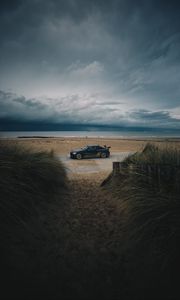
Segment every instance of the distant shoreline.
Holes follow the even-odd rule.
[[[19,139],[23,138],[21,139],[26,138],[56,138],[53,136],[18,136],[15,138],[21,138]]]
[[[123,131],[0,131],[0,139],[15,139],[13,138],[22,139],[53,139],[60,138],[58,139],[67,138],[74,138],[93,139],[91,138],[98,139],[106,139],[141,140],[160,140],[164,139],[169,140],[180,140],[180,132],[178,131],[165,130],[161,131],[154,130],[150,131],[127,131],[121,130]]]
[[[98,138],[99,139],[107,139],[130,140],[135,140],[139,141],[148,140],[158,140],[162,141],[163,140],[168,141],[177,140],[178,142],[180,141],[180,137],[135,137],[127,137],[109,136],[83,136],[78,137],[76,136],[66,136],[62,137],[50,136],[19,136],[15,138],[22,139],[73,139],[94,139]]]
[[[180,142],[180,137],[159,137],[151,136],[153,137],[148,136],[144,136],[140,137],[136,136],[127,137],[109,136],[58,136],[18,136],[16,137],[0,137],[0,140],[42,140],[40,139],[47,140],[49,139],[54,140],[88,140],[86,139],[91,140],[97,139],[100,140],[106,140],[133,141],[154,141],[159,142],[157,141],[164,142]]]

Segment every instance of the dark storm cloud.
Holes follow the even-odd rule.
[[[22,0],[16,0],[10,1],[12,0],[7,0],[5,1],[1,1],[1,15],[3,15],[5,13],[9,13],[18,9],[18,7],[22,4]]]
[[[158,126],[179,126],[180,64],[180,1],[140,0],[114,0],[110,1],[98,0],[22,0],[10,1],[1,1],[0,20],[0,88],[6,91],[10,90],[16,94],[5,92],[1,93],[0,107],[1,115],[27,119],[34,119],[39,118],[43,120],[47,119],[53,122],[66,119],[70,121],[76,120],[80,122],[99,122],[119,123],[124,124],[129,122],[141,124],[146,123]],[[26,96],[19,97],[20,93]],[[131,112],[127,114],[130,106]]]
[[[179,120],[175,118],[172,117],[169,112],[165,111],[158,111],[154,112],[146,110],[141,110],[137,111],[132,111],[130,114],[130,119],[135,121],[136,122],[140,125],[147,125],[148,123],[148,127],[171,127],[178,128],[180,125],[180,118]]]
[[[48,122],[52,124],[61,124],[66,123],[72,124],[101,125],[108,124],[110,119],[110,125],[115,126],[135,126],[168,128],[178,128],[180,125],[180,120],[177,119],[171,116],[169,112],[163,111],[158,111],[154,112],[146,110],[132,110],[126,111],[122,114],[121,109],[118,110],[117,104],[107,103],[104,107],[94,99],[87,99],[87,103],[84,103],[79,95],[72,95],[69,100],[65,97],[57,99],[46,98],[42,104],[41,99],[27,99],[23,96],[18,96],[14,94],[0,91],[0,105],[1,109],[0,114],[0,123],[4,124],[5,120],[9,120],[10,125],[12,121],[21,122],[31,122],[31,124],[38,124],[38,122]],[[68,100],[71,102],[71,109],[67,104]]]
[[[34,99],[27,99],[23,96],[18,96],[15,94],[8,92],[9,93],[1,91],[0,92],[0,119],[8,118],[24,120],[28,119],[32,120],[38,118],[38,113],[40,117],[40,111],[42,111],[46,109],[46,105],[43,104]]]
[[[108,57],[111,63],[118,58],[118,52],[121,50],[120,54],[133,63],[137,64],[140,59],[156,59],[162,56],[166,56],[175,41],[170,40],[163,44],[163,41],[175,35],[179,32],[179,4],[175,1],[130,1],[125,0],[117,1],[100,1],[91,0],[87,1],[79,0],[76,1],[72,0],[30,0],[21,1],[4,2],[1,14],[1,40],[7,51],[7,46],[11,45],[11,55],[22,54],[24,58],[29,53],[33,56],[32,60],[43,54],[47,55],[48,51],[52,51],[51,56],[55,55],[58,59],[58,55],[55,49],[58,43],[52,37],[48,36],[48,29],[51,25],[56,32],[61,20],[68,20],[72,25],[77,26],[85,21],[91,16],[97,16],[97,29],[102,26],[105,31],[115,39],[112,49],[113,53],[106,53],[105,49],[101,49],[96,55]],[[67,44],[66,40],[73,37],[63,36],[60,32],[61,45],[60,54],[64,57],[63,53],[64,48],[63,43]],[[81,47],[86,41],[86,36],[82,37],[80,33]],[[54,38],[58,37],[58,34],[54,34]],[[81,54],[85,54],[82,48]],[[95,35],[96,31],[91,33]],[[25,44],[27,43],[29,51]],[[26,49],[27,53],[23,53]],[[95,53],[91,53],[91,57]]]

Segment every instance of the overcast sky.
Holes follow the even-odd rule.
[[[0,121],[45,122],[54,123],[95,124],[123,126],[140,126],[172,128],[180,128],[180,6],[179,1],[137,0],[113,0],[109,1],[101,0],[6,0],[1,2],[0,25]]]

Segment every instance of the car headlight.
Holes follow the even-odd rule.
[[[73,155],[77,154],[75,153],[77,152],[72,152]]]

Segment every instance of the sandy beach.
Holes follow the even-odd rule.
[[[180,139],[164,139],[166,138],[158,139],[149,139],[151,138],[143,139],[133,139],[111,138],[100,138],[82,137],[84,138],[78,137],[65,137],[61,138],[13,138],[5,139],[7,143],[23,145],[24,146],[32,148],[39,151],[49,151],[53,150],[57,154],[69,154],[70,150],[79,148],[83,147],[87,145],[93,145],[95,144],[111,146],[111,152],[125,152],[138,151],[143,149],[144,145],[148,142],[152,142],[158,144],[165,144],[169,143],[174,145],[180,147]]]
[[[66,154],[70,152],[70,150],[79,148],[83,147],[87,145],[91,145],[95,144],[111,146],[111,151],[120,151],[124,152],[129,151],[136,151],[141,149],[146,142],[145,140],[122,139],[114,138],[90,138],[65,137],[61,138],[19,138],[9,139],[5,140],[10,143],[23,145],[24,146],[31,147],[39,151],[49,151],[53,150],[56,154]]]
[[[141,151],[147,142],[152,142],[158,144],[170,144],[180,148],[180,140],[176,139],[166,140],[168,139],[132,139],[110,138],[73,137],[53,138],[35,138],[30,137],[26,138],[22,138],[6,139],[6,143],[21,145],[28,148],[31,148],[37,151],[53,151],[58,158],[62,161],[65,167],[69,177],[72,178],[79,176],[79,178],[84,177],[90,178],[91,176],[103,179],[112,171],[112,165],[113,161],[122,161],[126,157],[131,154],[137,151]],[[73,149],[77,149],[83,147],[87,145],[92,145],[95,144],[111,146],[111,154],[109,158],[103,159],[97,159],[99,158],[91,159],[84,159],[80,161],[69,159],[69,152]]]

